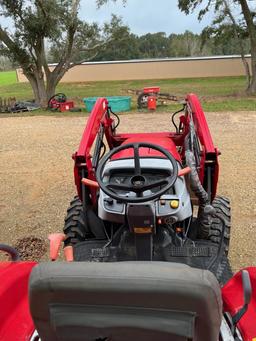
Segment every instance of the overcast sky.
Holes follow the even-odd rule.
[[[102,23],[110,20],[112,13],[122,17],[125,24],[129,26],[132,32],[138,35],[142,35],[147,33],[164,32],[168,35],[171,33],[182,33],[187,30],[189,30],[195,33],[200,33],[204,27],[210,23],[212,18],[212,14],[206,15],[204,19],[199,23],[197,19],[197,14],[196,12],[187,16],[178,9],[178,0],[127,0],[126,6],[122,5],[122,0],[117,0],[116,4],[110,1],[99,9],[97,9],[95,0],[81,0],[81,7],[79,11],[79,14],[81,18],[88,22],[95,22]],[[11,29],[11,20],[5,18],[1,18],[1,23],[3,27]]]
[[[210,23],[211,15],[209,15],[200,23],[198,22],[196,13],[188,16],[187,16],[179,11],[178,6],[178,0],[128,0],[124,8],[122,4],[121,0],[118,0],[116,4],[110,2],[99,9],[97,9],[94,0],[82,0],[80,12],[82,18],[90,22],[95,21],[101,23],[110,19],[112,13],[122,16],[124,23],[128,25],[133,33],[140,35],[150,32],[152,33],[157,32],[166,32],[167,34],[174,33],[183,33],[185,30],[189,30],[195,33],[200,33],[204,27]]]

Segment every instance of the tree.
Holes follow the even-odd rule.
[[[169,43],[165,33],[163,32],[160,32],[156,33],[149,33],[145,35],[140,36],[139,39],[139,45],[140,53],[142,58],[161,58],[168,57],[168,51]]]
[[[45,107],[49,98],[54,94],[57,85],[67,71],[76,65],[91,59],[97,55],[102,47],[111,42],[114,37],[119,39],[122,28],[121,21],[113,15],[111,23],[99,27],[96,23],[89,24],[80,20],[78,15],[80,0],[35,0],[31,1],[21,0],[0,0],[1,15],[12,19],[13,23],[13,30],[9,31],[0,24],[0,53],[5,56],[18,63],[31,84],[34,94],[36,102],[43,107]],[[52,70],[48,65],[46,44],[55,47],[56,56],[58,56],[58,65]],[[97,2],[103,3],[107,0],[102,0]],[[83,54],[79,55],[78,51]]]
[[[136,59],[140,58],[140,53],[139,49],[138,38],[136,35],[132,34],[128,31],[124,35],[122,40],[121,41],[117,40],[113,41],[112,43],[107,45],[93,60],[96,61],[101,61],[122,60],[127,60]]]
[[[192,32],[187,30],[182,34],[171,34],[169,37],[169,55],[175,57],[185,57],[198,56],[202,55],[201,44],[201,39],[200,35],[192,33]]]
[[[0,71],[7,71],[12,69],[12,64],[10,60],[6,57],[4,56],[0,56]]]
[[[226,32],[231,28],[233,36],[236,38],[240,48],[240,52],[246,72],[248,82],[247,91],[250,94],[256,94],[256,34],[255,11],[251,4],[249,7],[247,0],[209,0],[205,1],[205,6],[203,6],[204,2],[203,0],[179,0],[179,8],[187,14],[192,13],[197,7],[201,7],[198,15],[198,19],[201,20],[203,16],[213,8],[216,16],[212,24],[214,30],[219,33],[225,28]],[[245,57],[245,53],[244,40],[247,35],[250,43],[251,61],[251,73]],[[225,38],[225,32],[218,37]],[[225,41],[228,45],[229,40]],[[228,36],[226,33],[226,39]]]

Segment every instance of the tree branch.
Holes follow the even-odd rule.
[[[7,47],[12,55],[14,55],[21,66],[27,69],[28,72],[30,68],[31,70],[31,61],[29,56],[28,53],[15,42],[14,42],[6,31],[0,26],[0,41],[2,41]]]
[[[252,17],[250,9],[246,0],[239,0],[239,2],[241,6],[247,26],[249,33],[251,41],[254,41],[255,49],[256,47],[256,28],[253,21],[253,17]]]
[[[91,61],[98,55],[99,51],[98,50],[95,54],[88,58],[85,58],[77,62],[76,62],[70,64],[69,69],[70,69],[78,65],[82,65],[80,64]]]
[[[46,58],[45,51],[45,45],[43,40],[42,45],[42,62],[45,73],[47,78],[48,78],[51,72],[48,65]]]
[[[63,55],[63,56],[58,64],[52,72],[56,78],[59,73],[61,73],[61,70],[67,70],[69,66],[71,59],[74,41],[74,37],[77,27],[77,21],[76,23],[77,17],[77,13],[80,0],[72,0],[72,5],[70,14],[71,20],[71,22],[68,28],[67,34],[65,51]]]
[[[114,41],[114,39],[108,39],[107,41],[100,43],[94,45],[94,46],[86,48],[85,47],[83,48],[78,49],[82,52],[89,52],[94,50],[105,46]],[[120,41],[122,40],[124,39],[120,39]]]
[[[237,39],[238,43],[240,47],[240,50],[242,61],[244,65],[245,70],[247,79],[247,89],[249,88],[251,80],[251,75],[249,65],[245,57],[245,53],[244,48],[243,41],[241,38],[237,28],[237,24],[235,19],[232,13],[228,3],[227,0],[223,0],[223,1],[227,15],[228,15],[233,25],[234,32]]]
[[[45,18],[47,18],[47,14],[43,5],[43,4],[42,0],[35,0],[35,4],[38,5],[38,6],[41,10]]]

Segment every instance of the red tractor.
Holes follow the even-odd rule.
[[[230,234],[230,204],[227,198],[216,195],[219,170],[218,160],[219,152],[213,143],[203,110],[196,96],[190,93],[187,97],[185,106],[171,117],[175,132],[123,134],[117,132],[119,117],[112,113],[105,98],[98,100],[89,118],[78,151],[72,156],[75,162],[74,175],[78,194],[71,202],[64,225],[65,246],[72,246],[75,260],[84,261],[130,261],[134,260],[145,261],[152,260],[183,263],[199,268],[210,269],[222,284],[232,275],[227,258]]]
[[[0,244],[0,249],[10,254],[13,261],[0,263],[0,303],[0,340],[50,340],[99,340],[120,340],[225,341],[253,341],[256,337],[256,268],[248,268],[233,276],[227,259],[230,233],[230,206],[227,198],[216,196],[219,169],[218,162],[219,152],[213,143],[203,111],[196,96],[191,94],[186,97],[184,108],[172,116],[175,132],[128,134],[117,133],[119,118],[111,110],[106,99],[102,98],[98,100],[89,118],[78,150],[73,156],[75,163],[74,173],[77,193],[68,210],[63,233],[50,236],[50,257],[52,261],[57,259],[62,240],[64,243],[64,254],[68,262],[53,262],[38,264],[31,262],[19,262],[19,256],[14,249]]]

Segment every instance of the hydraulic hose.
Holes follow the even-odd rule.
[[[184,142],[185,150],[185,155],[186,163],[191,169],[191,173],[189,174],[191,191],[192,190],[198,199],[199,203],[198,218],[200,226],[199,232],[199,236],[204,239],[208,238],[212,221],[212,217],[216,211],[211,204],[209,196],[202,185],[200,180],[198,174],[196,166],[196,162],[194,154],[191,150],[189,144],[189,135],[187,135]]]

